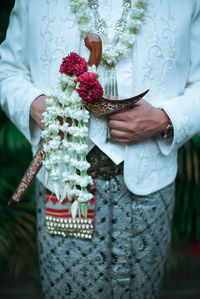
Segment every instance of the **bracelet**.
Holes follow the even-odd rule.
[[[164,132],[161,133],[161,137],[165,139],[167,139],[173,137],[173,126],[171,121],[168,116],[168,122],[167,126],[164,131]],[[165,110],[162,108],[160,108],[161,110],[165,112],[165,114],[166,114]]]
[[[166,128],[162,134],[160,135],[165,139],[167,139],[173,137],[173,126],[171,122],[170,120],[170,124],[169,122]]]

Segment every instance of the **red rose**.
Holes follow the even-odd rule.
[[[86,84],[87,86],[91,86],[97,83],[95,82],[98,81],[98,78],[96,74],[90,72],[86,72],[84,73],[77,78],[77,81],[83,84]]]
[[[63,61],[60,67],[60,72],[65,74],[69,76],[75,75],[78,76],[84,73],[85,72],[87,72],[88,66],[84,58],[81,57],[77,54],[73,52],[72,51],[69,55],[64,58],[63,57]]]
[[[77,79],[78,82],[80,82],[79,90],[78,88],[77,91],[80,97],[84,100],[88,102],[93,104],[99,100],[103,95],[103,89],[99,82],[98,83],[97,75],[93,73],[87,72],[83,73],[85,74],[80,75]]]

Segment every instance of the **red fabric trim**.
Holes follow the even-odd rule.
[[[46,216],[51,216],[56,218],[71,219],[72,219],[72,216],[69,208],[74,201],[74,198],[71,202],[67,199],[66,199],[60,204],[55,194],[50,192],[51,191],[47,190],[46,195],[46,210],[45,212]],[[89,191],[93,194],[93,198],[89,201],[89,205],[90,209],[88,209],[87,217],[86,219],[88,219],[93,220],[90,222],[94,225],[94,219],[95,211],[94,207],[95,203],[95,189],[96,183],[94,179],[94,186],[93,184],[94,189],[88,190]],[[51,208],[47,207],[49,202],[53,204],[55,207],[56,208]],[[60,207],[63,206],[60,210],[56,206],[56,204],[59,204]],[[86,218],[81,214],[81,219],[85,219]],[[92,236],[94,232],[94,227],[93,227],[92,232]],[[59,228],[55,228],[58,230],[59,230]],[[77,216],[78,218],[80,217],[78,216]]]
[[[58,209],[46,208],[46,211],[51,212],[63,213],[69,210],[70,209]],[[88,213],[94,213],[94,210],[92,209],[88,209]]]
[[[55,216],[61,218],[59,217],[64,218],[72,218],[72,216],[73,215],[69,214],[69,209],[62,210],[58,210],[46,208],[46,216]],[[94,217],[94,210],[88,210],[87,218],[93,219]],[[81,218],[83,218],[84,220],[84,218],[81,214]]]

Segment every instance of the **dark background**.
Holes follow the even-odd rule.
[[[21,298],[40,298],[40,282],[37,251],[36,233],[35,224],[35,211],[34,186],[29,190],[24,199],[23,203],[19,204],[16,209],[11,209],[7,204],[8,200],[13,192],[27,167],[32,157],[30,146],[23,136],[9,120],[0,108],[0,298],[4,299]],[[199,259],[200,253],[200,248],[199,244],[200,236],[200,186],[199,182],[200,170],[200,137],[195,137],[183,147],[179,152],[179,170],[176,182],[176,203],[172,229],[172,249],[166,267],[166,276],[162,294],[162,298],[200,298],[199,285],[200,275],[196,272],[200,265]],[[6,0],[0,2],[0,43],[4,40],[9,19],[9,15],[15,0]]]
[[[36,294],[40,289],[40,282],[36,240],[35,213],[34,187],[33,185],[26,195],[23,203],[18,205],[16,209],[9,208],[7,203],[10,197],[24,173],[32,158],[32,155],[30,146],[22,134],[18,130],[9,120],[0,108],[0,298],[5,299],[17,298],[17,292],[23,292],[18,294],[21,299],[29,297],[35,299]],[[14,4],[14,0],[0,1],[0,43],[4,40],[9,19],[10,12]],[[24,295],[23,288],[29,289],[29,292]]]

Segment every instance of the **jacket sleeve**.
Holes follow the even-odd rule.
[[[191,138],[196,135],[200,133],[200,53],[199,55],[200,47],[200,1],[196,1],[196,9],[193,15],[193,18],[191,26],[190,53],[190,72],[189,72],[187,85],[185,88],[184,94],[170,100],[162,103],[160,106],[167,114],[171,121],[173,125],[174,130],[174,134],[173,138],[165,140],[161,137],[157,137],[157,141],[162,154],[167,155],[173,151],[177,149]]]
[[[26,51],[26,38],[27,34],[26,13],[25,1],[21,0],[16,0],[15,5],[11,13],[10,20],[5,41],[0,45],[0,99],[1,107],[11,120],[25,136],[29,142],[34,145],[38,144],[40,137],[40,130],[37,126],[34,121],[30,119],[30,107],[33,100],[44,92],[39,90],[33,85],[30,74],[28,65],[26,61],[27,54]]]

